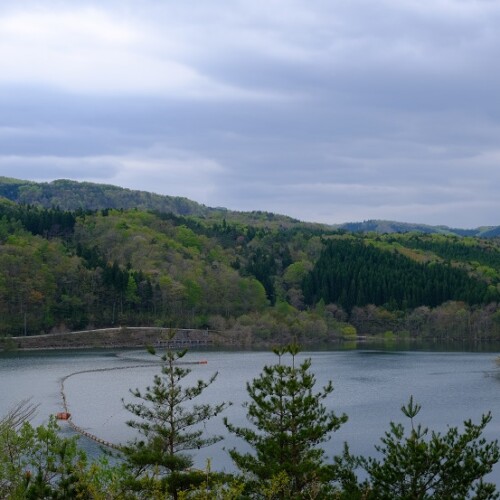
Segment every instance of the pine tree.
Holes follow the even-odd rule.
[[[359,463],[366,471],[369,476],[363,487],[366,495],[362,498],[385,499],[461,499],[473,498],[485,500],[499,498],[495,485],[483,481],[484,476],[488,474],[499,460],[500,452],[498,441],[487,442],[482,436],[482,432],[491,419],[491,414],[484,414],[479,424],[473,424],[470,420],[464,421],[464,430],[461,434],[457,427],[452,427],[444,434],[433,432],[413,422],[421,407],[411,397],[409,403],[401,408],[404,415],[410,419],[411,429],[407,435],[402,424],[390,423],[390,430],[382,439],[382,445],[376,447],[382,458],[360,458]]]
[[[234,449],[229,451],[230,455],[238,468],[243,472],[250,475],[249,485],[259,492],[272,490],[281,498],[301,498],[306,495],[312,498],[329,487],[329,483],[333,478],[333,468],[324,464],[324,451],[318,446],[330,438],[330,433],[337,430],[348,418],[344,415],[338,417],[324,407],[323,400],[331,394],[333,387],[330,381],[320,392],[314,393],[315,377],[310,371],[311,360],[307,359],[297,367],[295,363],[299,349],[295,344],[285,348],[273,350],[278,357],[278,364],[264,367],[262,374],[246,386],[251,401],[247,406],[249,420],[256,429],[237,427],[224,420],[226,426],[230,432],[243,439],[252,447],[255,453],[241,453]],[[285,354],[291,354],[291,364],[282,364],[282,359]]]
[[[153,385],[147,387],[143,393],[138,389],[130,391],[141,402],[137,403],[124,403],[125,408],[139,419],[126,422],[129,426],[137,430],[143,439],[137,438],[123,448],[127,462],[136,473],[137,477],[156,479],[177,499],[178,491],[193,481],[193,474],[189,474],[188,469],[193,465],[192,457],[186,452],[208,446],[222,440],[221,436],[204,437],[204,430],[197,427],[221,412],[231,403],[209,404],[195,404],[191,406],[190,402],[199,396],[218,377],[216,372],[208,381],[198,380],[194,386],[182,386],[182,380],[192,371],[179,365],[180,360],[185,356],[187,350],[175,351],[169,349],[160,357],[162,364],[161,375],[154,375]],[[156,355],[154,348],[148,348],[151,354]],[[170,332],[170,341],[176,332]]]

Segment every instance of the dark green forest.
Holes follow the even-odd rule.
[[[461,301],[471,305],[485,304],[499,300],[498,288],[488,286],[487,282],[471,276],[463,269],[452,265],[449,260],[443,263],[420,263],[398,253],[381,250],[362,240],[345,240],[329,240],[313,269],[304,279],[303,284],[304,297],[307,304],[313,305],[322,299],[327,303],[337,303],[350,312],[354,306],[363,306],[370,304],[381,306],[386,305],[391,309],[408,310],[422,305],[435,307],[449,300]],[[478,258],[479,249],[465,253],[458,243],[456,252],[444,246],[446,255],[454,253],[455,258],[474,256]],[[433,248],[433,245],[421,245],[426,249]],[[441,251],[441,246],[436,244],[437,249]],[[487,255],[481,260],[495,260],[486,259]]]
[[[411,231],[398,233],[350,232],[345,229],[307,223],[265,212],[233,212],[223,209],[209,209],[188,200],[180,207],[169,198],[146,194],[113,187],[68,181],[40,184],[2,179],[0,187],[0,271],[0,336],[15,336],[115,326],[148,326],[204,328],[225,332],[233,343],[248,345],[270,344],[277,341],[324,342],[359,335],[411,338],[455,338],[475,340],[500,337],[500,238],[475,236]]]

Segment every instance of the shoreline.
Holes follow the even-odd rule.
[[[121,327],[48,334],[27,336],[0,338],[0,350],[9,351],[17,350],[21,351],[44,350],[96,349],[139,348],[151,345],[155,347],[190,347],[218,345],[221,339],[218,332],[198,329],[175,329],[175,335],[170,339],[172,330],[167,328],[147,327]]]
[[[178,349],[215,348],[249,350],[271,349],[283,343],[283,339],[252,342],[248,338],[242,339],[232,332],[203,329],[177,329],[153,327],[130,327],[120,326],[120,327],[45,334],[41,335],[10,337],[0,337],[0,352],[30,352],[39,351],[109,349],[141,349],[151,346],[158,348],[173,348]],[[472,340],[464,338],[453,338],[443,339],[436,337],[420,338],[394,338],[388,339],[381,336],[369,337],[365,335],[354,338],[332,338],[325,342],[315,342],[311,339],[298,341],[303,348],[307,346],[323,347],[342,346],[347,349],[367,345],[396,348],[396,349],[427,346],[431,348],[441,345],[453,346],[453,350],[461,346],[471,351],[471,347],[489,346],[499,344],[499,339],[484,338]]]

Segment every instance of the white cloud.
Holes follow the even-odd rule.
[[[0,6],[0,150],[0,174],[42,180],[64,177],[112,183],[128,187],[189,197],[209,205],[222,205],[236,209],[267,209],[304,219],[332,222],[380,217],[459,225],[461,220],[489,223],[497,216],[500,110],[498,102],[500,37],[500,2],[483,0],[316,0],[277,0],[188,2],[112,0],[39,1],[5,1]]]
[[[121,93],[142,94],[154,94],[179,98],[256,99],[278,98],[277,95],[239,88],[216,81],[204,75],[183,57],[185,49],[181,40],[176,37],[176,30],[170,35],[168,26],[157,25],[147,20],[134,20],[103,9],[74,7],[66,10],[49,11],[43,8],[25,11],[21,10],[7,13],[0,17],[0,64],[2,68],[0,82],[4,84],[38,85],[59,88],[68,92],[116,95]]]

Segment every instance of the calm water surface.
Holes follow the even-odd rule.
[[[324,404],[338,413],[347,413],[349,420],[324,447],[329,456],[340,452],[344,442],[348,442],[353,452],[363,454],[375,454],[374,446],[388,427],[389,420],[405,422],[399,408],[412,396],[423,406],[418,421],[436,430],[445,431],[448,425],[460,425],[468,418],[478,421],[483,413],[491,410],[494,418],[484,433],[488,439],[500,438],[500,368],[494,363],[498,353],[397,351],[363,349],[348,351],[323,351],[301,353],[300,358],[311,357],[318,387],[332,380],[336,389]],[[75,424],[108,441],[119,443],[133,438],[134,434],[124,422],[132,417],[123,407],[122,399],[131,402],[130,388],[145,389],[159,370],[158,365],[136,367],[147,362],[152,358],[142,351],[110,351],[60,352],[12,353],[0,355],[0,416],[21,399],[30,397],[41,405],[34,423],[44,422],[49,415],[61,410],[60,379],[72,373],[103,368],[120,368],[124,369],[75,374],[67,379],[65,384],[69,407]],[[189,380],[206,379],[217,370],[218,377],[197,402],[232,401],[232,406],[223,413],[234,424],[247,425],[243,403],[247,400],[246,383],[258,375],[264,365],[274,363],[277,357],[267,352],[208,352],[188,352],[185,359],[189,361],[206,360],[207,364],[193,365]],[[227,435],[221,417],[206,424],[207,432],[227,436],[222,442],[200,451],[195,457],[195,465],[203,467],[207,457],[213,457],[213,465],[219,469],[233,470],[231,462],[223,448],[243,447],[242,443]],[[98,453],[98,448],[89,440],[82,438],[80,444],[92,454]],[[500,465],[496,466],[492,479],[500,486]],[[71,434],[72,430],[63,424],[63,433]]]

